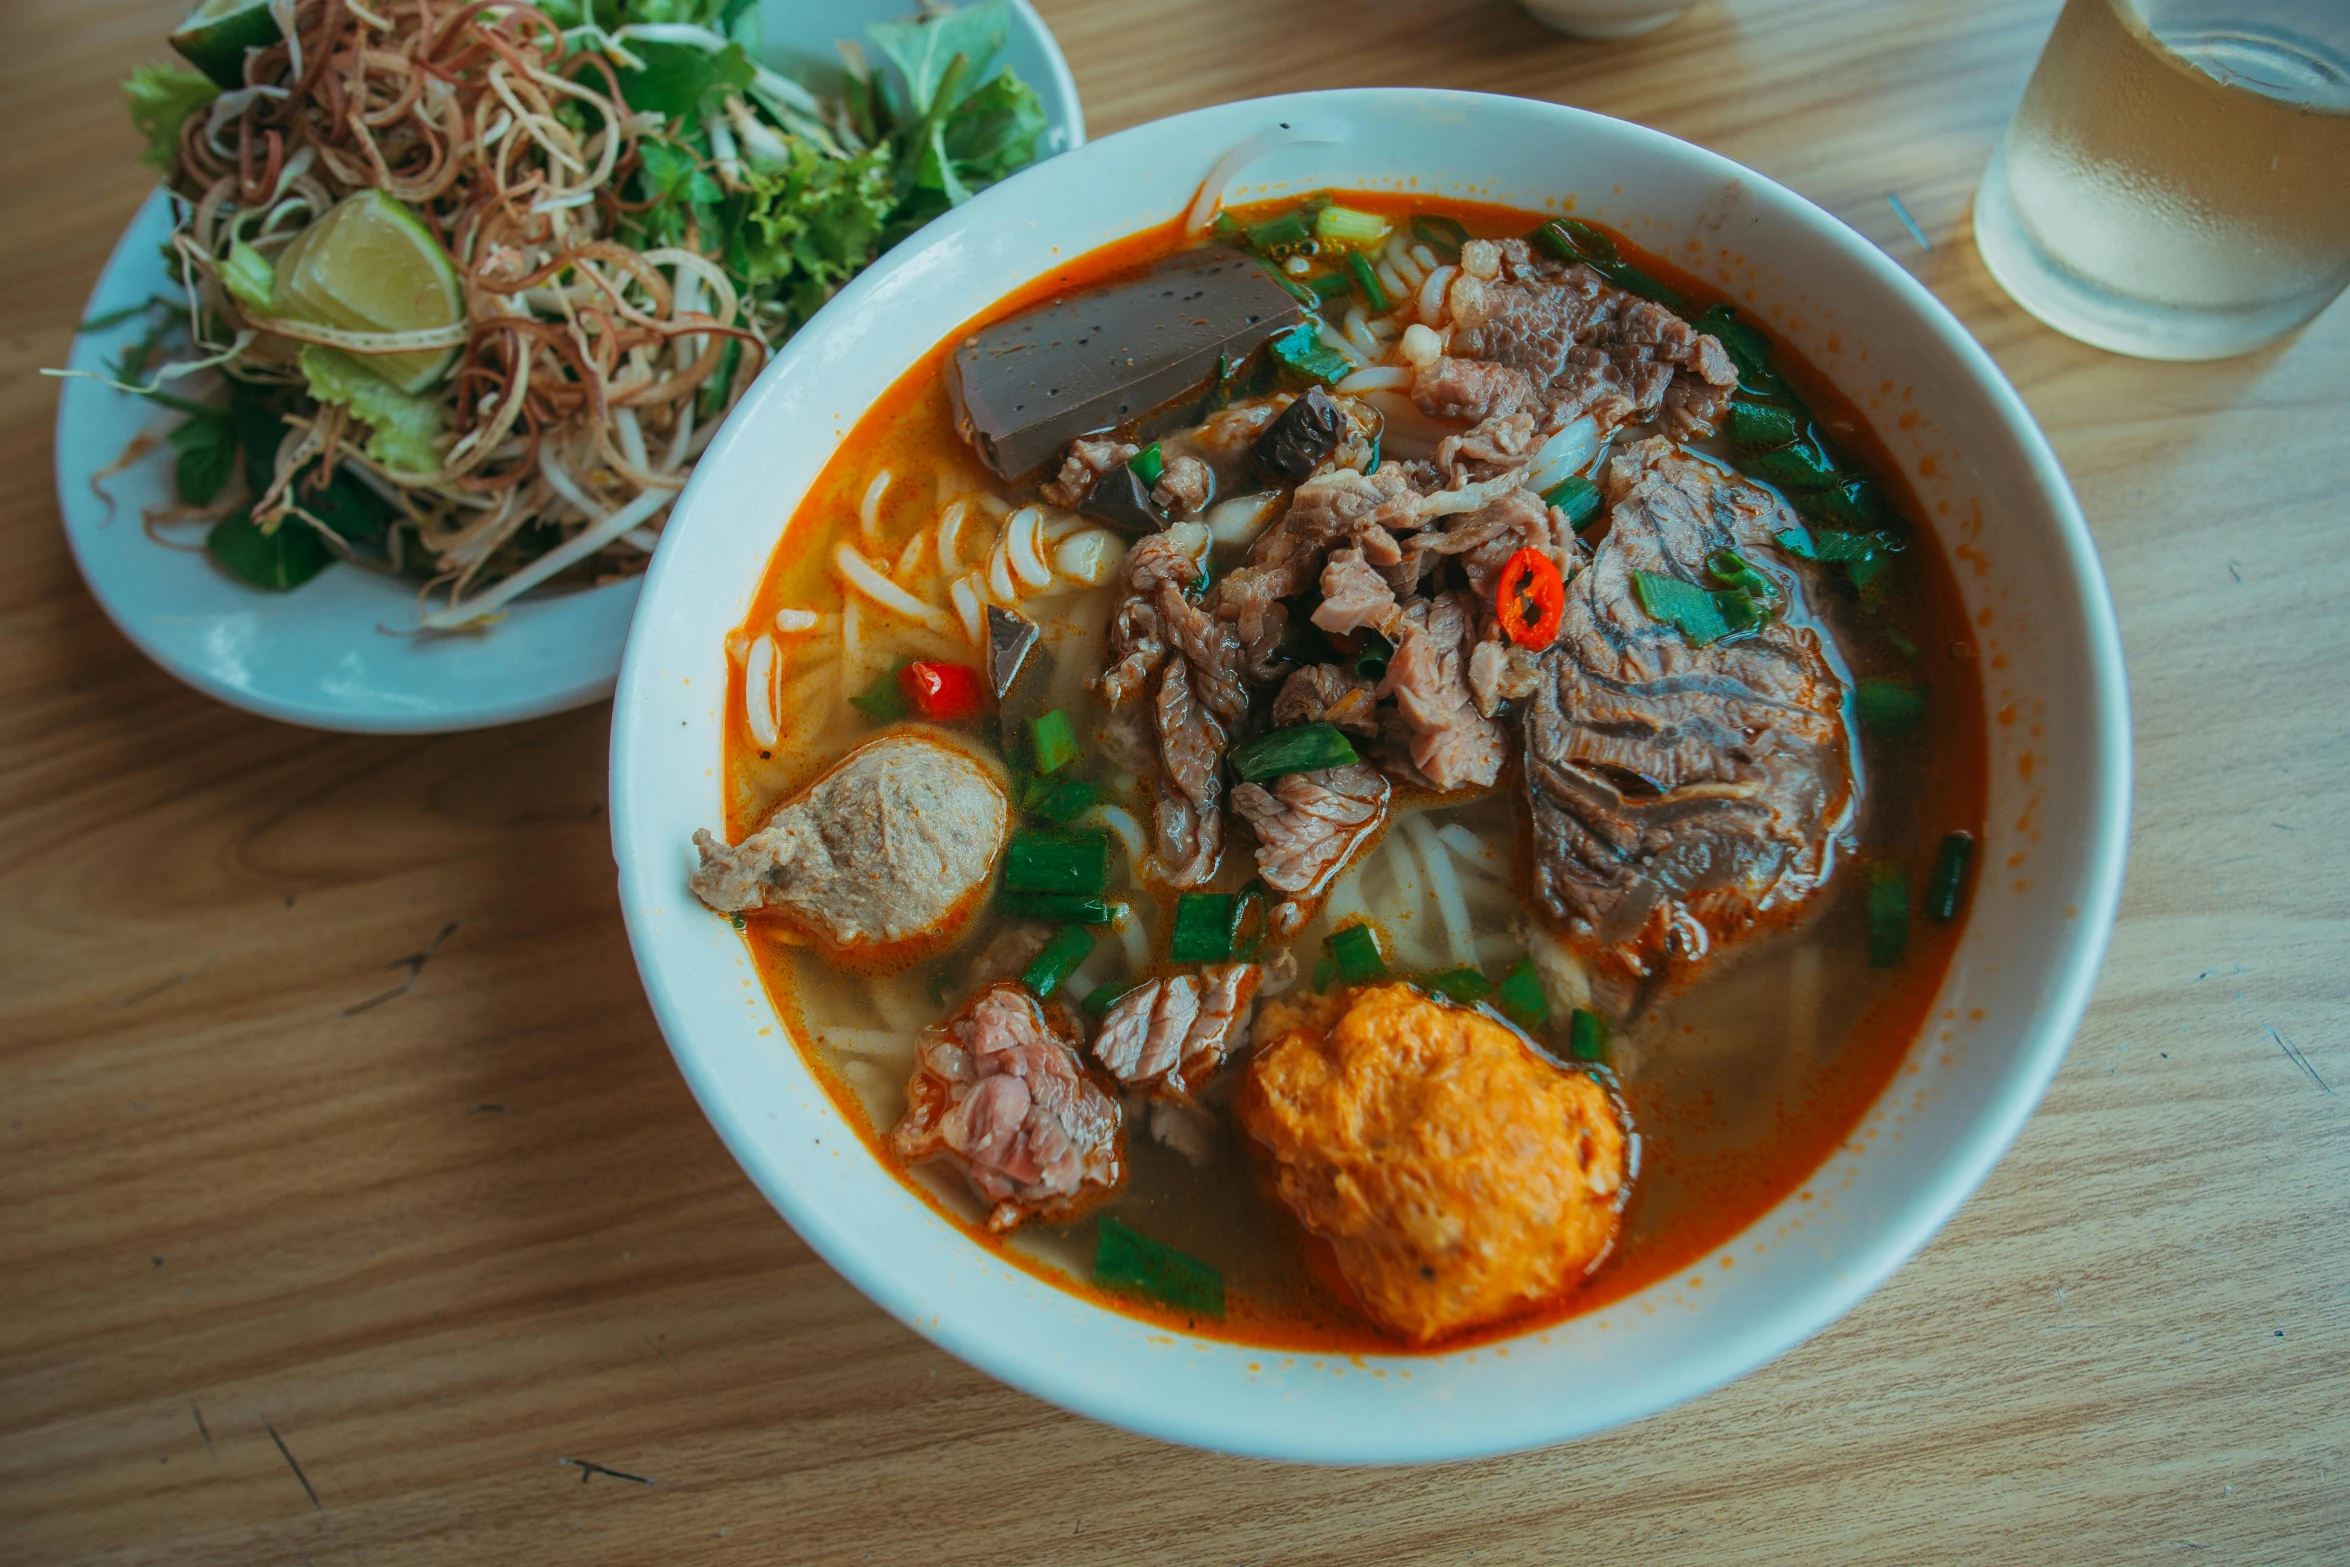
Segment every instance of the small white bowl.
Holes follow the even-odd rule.
[[[614,843],[626,921],[655,1011],[692,1089],[742,1166],[813,1247],[892,1315],[1003,1380],[1072,1409],[1169,1440],[1290,1460],[1430,1461],[1534,1447],[1632,1420],[1713,1388],[1780,1354],[1832,1322],[1915,1252],[1974,1190],[2020,1129],[2058,1065],[2089,996],[2119,894],[2129,810],[2129,739],[2120,647],[2091,539],[2046,440],[1988,356],[1925,290],[1860,236],[1798,195],[1717,156],[1653,131],[1545,102],[1417,90],[1356,90],[1230,104],[1135,128],[1019,176],[939,221],[828,305],[762,378],[695,475],[644,590],[617,693],[612,770]],[[2015,704],[2020,720],[1989,735],[1990,814],[1971,911],[1926,1037],[1848,1143],[1793,1196],[1696,1269],[1583,1316],[1490,1346],[1431,1355],[1333,1357],[1275,1352],[1173,1333],[1109,1312],[1000,1262],[907,1191],[845,1123],[772,1012],[738,935],[687,891],[691,832],[721,822],[720,735],[728,684],[723,634],[742,619],[784,522],[861,413],[909,364],[975,314],[1053,265],[1180,212],[1223,151],[1279,122],[1323,128],[1335,141],[1287,148],[1244,171],[1245,198],[1324,188],[1389,188],[1541,207],[1565,200],[1748,302],[1858,402],[1917,485],[1980,628],[1988,708]]]
[[[1542,24],[1567,36],[1594,41],[1607,41],[1635,37],[1660,29],[1688,10],[1692,0],[1520,0],[1524,9]]]

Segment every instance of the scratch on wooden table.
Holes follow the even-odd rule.
[[[2333,1090],[2297,1045],[2271,1025],[2263,1024],[2266,1031],[2288,1058],[2329,1096],[2336,1096]]]
[[[460,922],[452,921],[444,926],[421,951],[391,961],[385,966],[391,970],[407,966],[408,974],[398,986],[335,1013],[338,1018],[346,1018],[365,1012],[416,989],[425,966],[438,949],[459,927]]]
[[[662,1361],[674,1371],[679,1369],[674,1362],[649,1334],[644,1336],[644,1341]]]
[[[192,980],[192,974],[183,972],[120,998],[117,1003],[118,1007],[127,1008],[160,994],[169,989]]]
[[[650,1486],[658,1483],[652,1479],[613,1469],[594,1462],[566,1457],[560,1457],[556,1460],[559,1465],[573,1466],[580,1469],[584,1486],[594,1474],[600,1474],[639,1485]]]
[[[217,1455],[201,1412],[195,1400],[190,1398],[189,1407],[203,1444],[208,1454],[217,1461]]]
[[[317,1511],[323,1513],[323,1505],[298,1462],[291,1453],[285,1441],[267,1417],[263,1414],[261,1422],[297,1480]]]

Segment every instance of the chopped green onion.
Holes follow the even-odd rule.
[[[1036,771],[1041,775],[1050,775],[1075,760],[1081,754],[1071,721],[1065,709],[1056,708],[1029,721]]]
[[[1888,642],[1905,657],[1914,661],[1920,657],[1920,649],[1913,640],[1898,630],[1885,627],[1884,634]]]
[[[1393,644],[1381,632],[1366,628],[1360,635],[1362,644],[1351,665],[1354,673],[1363,678],[1377,680],[1383,676],[1393,654]]]
[[[1759,329],[1737,319],[1733,308],[1725,304],[1717,304],[1689,323],[1698,333],[1716,336],[1743,377],[1759,379],[1772,376],[1769,340]]]
[[[1259,257],[1260,262],[1278,285],[1300,303],[1311,309],[1317,307],[1322,301],[1307,284],[1289,275],[1277,264]]]
[[[1857,532],[1865,532],[1880,526],[1888,519],[1889,511],[1875,482],[1864,476],[1849,476],[1823,490],[1798,498],[1798,505],[1809,514],[1832,526]]]
[[[1028,806],[1032,813],[1050,823],[1064,825],[1081,815],[1104,797],[1105,791],[1098,785],[1080,779],[1040,780],[1033,784],[1044,786]]]
[[[1465,227],[1452,217],[1441,215],[1422,215],[1412,218],[1410,228],[1416,241],[1426,245],[1444,262],[1457,262],[1462,248],[1471,236]]]
[[[1858,592],[1863,605],[1878,605],[1892,586],[1894,563],[1891,555],[1880,552],[1845,566],[1846,577]]]
[[[1604,1064],[1609,1060],[1612,1032],[1609,1022],[1603,1015],[1585,1008],[1577,1008],[1572,1012],[1569,1027],[1569,1050],[1577,1060]]]
[[[1345,261],[1345,270],[1357,290],[1362,293],[1371,315],[1386,314],[1392,307],[1392,303],[1371,264],[1360,251],[1349,251]]]
[[[1620,251],[1611,237],[1591,224],[1574,218],[1558,218],[1545,223],[1531,236],[1535,243],[1559,259],[1585,262],[1602,269],[1621,265]]]
[[[1926,712],[1928,688],[1925,684],[1870,677],[1859,682],[1855,695],[1855,708],[1863,729],[1886,734],[1907,734],[1918,726]]]
[[[1154,441],[1139,451],[1128,460],[1127,466],[1146,487],[1156,485],[1164,472],[1164,459],[1162,443]]]
[[[1418,981],[1420,987],[1462,1004],[1470,1004],[1485,999],[1493,993],[1494,985],[1475,967],[1460,967],[1425,975]]]
[[[1713,593],[1670,575],[1636,570],[1633,574],[1634,595],[1650,618],[1674,625],[1690,645],[1703,648],[1733,632],[1748,629],[1760,623],[1761,613],[1750,597],[1736,589]]]
[[[1243,744],[1232,751],[1232,764],[1243,780],[1258,781],[1288,774],[1356,763],[1358,756],[1346,737],[1333,724],[1318,722],[1277,730]]]
[[[901,686],[899,676],[905,666],[902,662],[879,676],[861,692],[848,699],[874,723],[889,723],[904,718],[912,710]]]
[[[1541,495],[1544,505],[1561,510],[1566,516],[1571,527],[1580,532],[1599,516],[1603,497],[1597,485],[1583,476],[1571,475]]]
[[[1093,988],[1078,1003],[1080,1010],[1090,1018],[1098,1020],[1103,1016],[1124,996],[1131,993],[1140,986],[1106,983]]]
[[[1604,270],[1610,281],[1627,291],[1676,311],[1685,309],[1688,297],[1676,289],[1638,268],[1628,265],[1618,265]]]
[[[1109,833],[1098,831],[1025,831],[1014,834],[1007,848],[1003,884],[1007,892],[1072,894],[1097,897],[1108,884]]]
[[[1022,973],[1021,982],[1041,999],[1050,997],[1060,985],[1090,955],[1098,938],[1093,930],[1081,925],[1065,925],[1053,936]]]
[[[1370,925],[1358,923],[1345,926],[1324,938],[1324,945],[1340,976],[1351,984],[1369,983],[1388,977],[1389,971],[1376,931]]]
[[[1243,234],[1248,247],[1261,253],[1277,255],[1304,245],[1314,237],[1305,218],[1293,211],[1245,228]]]
[[[1038,919],[1059,923],[1097,927],[1115,924],[1125,914],[1125,905],[1100,898],[1063,893],[1036,893],[1000,892],[996,900],[996,907],[1008,916]]]
[[[1494,1001],[1505,1014],[1528,1030],[1538,1029],[1549,1019],[1551,1006],[1532,958],[1525,958],[1509,971],[1496,989]]]
[[[1375,433],[1371,438],[1368,457],[1361,471],[1366,475],[1376,473],[1382,461],[1381,442],[1381,434]]]
[[[1712,594],[1715,606],[1728,632],[1733,634],[1757,629],[1769,620],[1769,611],[1766,605],[1757,601],[1753,595],[1743,588],[1719,590]]]
[[[1961,905],[1974,847],[1973,835],[1963,831],[1953,831],[1941,840],[1930,876],[1922,909],[1928,918],[1945,923],[1955,919]]]
[[[1226,961],[1233,955],[1233,940],[1239,899],[1232,893],[1185,893],[1178,898],[1171,926],[1169,960],[1175,963],[1214,963]]]
[[[1734,450],[1743,457],[1792,445],[1802,432],[1802,420],[1793,410],[1740,397],[1732,398],[1725,429]]]
[[[1218,209],[1210,231],[1219,239],[1229,241],[1243,240],[1246,232],[1228,210]]]
[[[1240,891],[1231,924],[1231,957],[1241,961],[1254,961],[1261,951],[1269,930],[1269,914],[1265,891],[1253,882]]]
[[[1777,586],[1734,549],[1725,548],[1709,554],[1706,564],[1709,575],[1727,586],[1742,590],[1754,598],[1767,601],[1777,596]]]
[[[1898,549],[1898,543],[1883,533],[1853,533],[1790,528],[1774,534],[1774,542],[1786,553],[1800,559],[1821,563],[1848,564],[1868,561]]]
[[[1741,455],[1737,463],[1746,473],[1790,490],[1802,491],[1815,490],[1835,483],[1839,476],[1836,462],[1814,430],[1807,428],[1795,443],[1773,450]]]
[[[1905,950],[1908,932],[1908,894],[1906,873],[1898,863],[1882,860],[1867,861],[1868,885],[1866,903],[1868,963],[1871,968],[1891,968],[1899,963]]]
[[[1351,292],[1353,286],[1351,277],[1345,269],[1315,275],[1305,280],[1305,286],[1317,302],[1326,303],[1345,296]]]
[[[1354,366],[1345,356],[1323,344],[1313,323],[1307,321],[1273,339],[1269,345],[1271,354],[1277,363],[1294,374],[1327,385],[1334,384],[1352,372]]]
[[[1314,219],[1314,236],[1326,243],[1355,247],[1366,247],[1384,239],[1390,228],[1389,221],[1377,215],[1332,204],[1322,209]]]
[[[1091,1280],[1103,1289],[1142,1296],[1191,1314],[1222,1318],[1225,1313],[1225,1289],[1220,1271],[1135,1230],[1115,1218],[1106,1217],[1100,1221]]]
[[[1335,959],[1327,954],[1317,959],[1311,974],[1311,986],[1317,994],[1326,992],[1333,981],[1338,977],[1339,969]]]

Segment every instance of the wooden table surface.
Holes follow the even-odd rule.
[[[0,1561],[206,1564],[491,1562],[1290,1563],[2336,1562],[2350,1560],[2350,873],[2350,306],[2282,348],[2214,366],[2140,364],[2072,344],[2029,321],[1988,282],[1967,236],[1969,191],[2050,24],[2056,0],[1711,0],[1651,39],[1604,47],[1557,40],[1504,3],[1046,0],[1098,133],[1188,107],[1285,88],[1414,82],[1552,97],[1639,120],[1712,147],[1806,192],[1881,244],[1960,313],[2023,390],[2075,479],[2118,599],[2135,700],[2139,788],[2128,896],[2095,1006],[2044,1106],[1982,1192],[1914,1264],[1819,1339],[1725,1390],[1624,1431],[1545,1453],[1438,1469],[1321,1471],[1191,1454],[1085,1422],[998,1386],[899,1327],[825,1267],[756,1196],[695,1109],[657,1035],[624,946],[603,815],[606,709],[447,739],[354,739],[292,730],[212,704],[152,668],[110,627],[76,578],[57,526],[50,467],[55,365],[103,256],[148,185],[112,84],[159,45],[182,0],[10,0],[0,8],[0,226],[14,257],[0,319]],[[1897,191],[1932,243],[1909,237],[1886,195]]]

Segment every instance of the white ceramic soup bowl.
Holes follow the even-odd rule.
[[[698,467],[645,584],[617,692],[612,767],[614,841],[626,922],[656,1015],[699,1102],[752,1179],[809,1243],[886,1311],[955,1354],[1035,1396],[1139,1432],[1214,1449],[1312,1461],[1424,1462],[1534,1447],[1637,1419],[1725,1383],[1819,1332],[1913,1255],[1970,1194],[2017,1134],[2058,1066],[2090,994],[2119,893],[2128,816],[2128,727],[2120,644],[2091,539],[2048,443],[1990,359],[1941,305],[1867,241],[1803,198],[1722,158],[1650,130],[1543,102],[1416,90],[1356,90],[1235,103],[1132,129],[1027,171],[939,220],[857,280],[785,348]],[[863,412],[916,358],[994,302],[1056,263],[1182,212],[1225,150],[1282,123],[1331,138],[1274,152],[1236,176],[1234,200],[1331,188],[1400,189],[1556,210],[1564,200],[1747,302],[1860,404],[1915,482],[1979,628],[1987,710],[2017,710],[1989,735],[1989,817],[1966,929],[1925,1036],[1851,1139],[1801,1190],[1688,1272],[1585,1315],[1490,1345],[1433,1355],[1319,1357],[1190,1337],[1108,1311],[1010,1266],[960,1233],[869,1154],[779,1025],[737,933],[687,891],[693,830],[718,824],[727,630],[740,622],[787,518]]]

